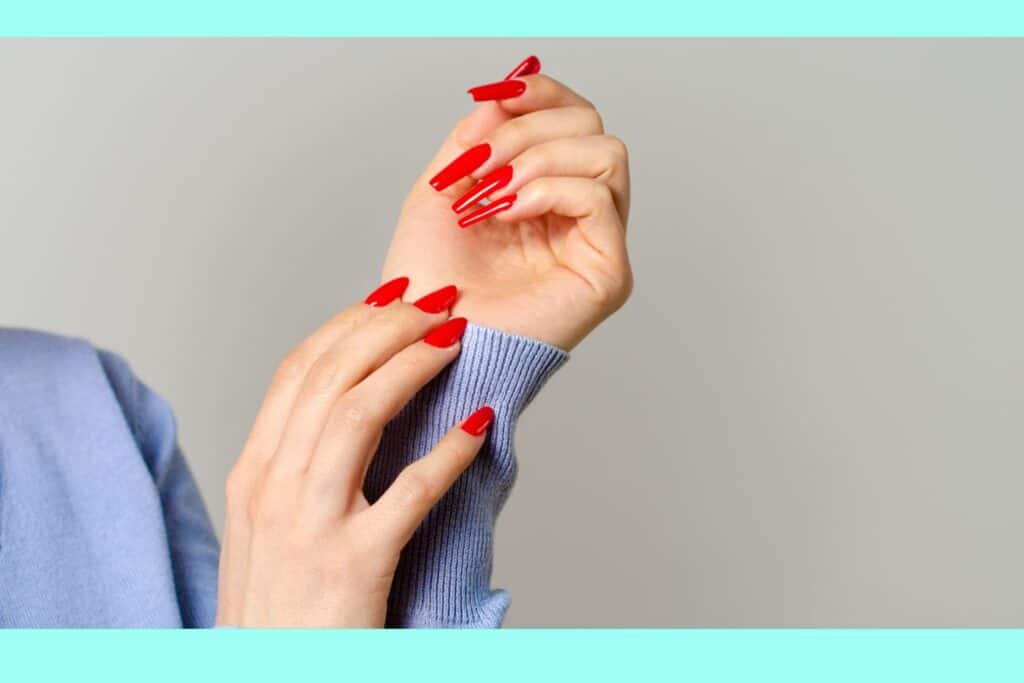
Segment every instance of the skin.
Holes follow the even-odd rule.
[[[630,190],[627,149],[620,139],[605,134],[601,118],[590,102],[547,75],[521,77],[528,87],[521,96],[503,101],[482,103],[456,126],[407,196],[383,269],[384,280],[399,276],[411,277],[410,295],[418,295],[449,283],[460,287],[460,297],[452,312],[476,323],[537,339],[569,351],[627,300],[633,286],[625,239]],[[512,183],[491,198],[518,193],[513,207],[467,229],[458,228],[450,205],[480,178],[505,164],[513,165]],[[484,141],[492,146],[492,157],[471,176],[438,194],[427,181],[461,152]]]
[[[486,435],[474,437],[454,426],[431,453],[408,467],[372,507],[362,493],[363,479],[384,427],[417,392],[458,355],[460,344],[440,350],[421,341],[426,333],[452,315],[570,349],[626,301],[633,285],[624,236],[630,196],[627,150],[619,139],[604,134],[601,118],[588,101],[546,75],[524,76],[526,92],[515,99],[483,103],[456,125],[407,197],[383,268],[384,280],[406,275],[412,282],[403,299],[380,309],[360,303],[339,313],[292,351],[278,368],[242,452],[226,483],[226,520],[219,581],[218,624],[245,626],[365,627],[384,626],[388,594],[401,551],[421,521],[478,452]],[[480,178],[508,162],[513,166],[513,181],[492,198],[515,192],[519,197],[511,209],[463,230],[449,206]],[[438,194],[427,180],[464,150],[486,140],[492,147],[492,157],[470,177]],[[429,315],[406,302],[448,284],[459,286],[459,298],[451,312]]]
[[[221,559],[217,624],[245,626],[352,627],[384,626],[390,584],[402,549],[423,518],[475,456],[485,439],[454,427],[430,453],[405,469],[374,506],[368,503],[362,491],[365,473],[386,425],[412,396],[457,356],[460,344],[440,349],[421,341],[427,332],[448,317],[446,313],[430,315],[405,302],[397,301],[379,309],[361,303],[341,312],[294,349],[279,366],[242,453],[227,478],[225,539]]]

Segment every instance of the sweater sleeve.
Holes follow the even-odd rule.
[[[426,454],[443,435],[477,408],[486,404],[495,408],[495,418],[483,448],[467,470],[428,515],[403,552],[391,590],[387,624],[398,627],[500,627],[509,602],[507,592],[490,588],[495,524],[517,474],[512,440],[518,416],[547,380],[568,358],[568,353],[538,341],[471,324],[463,335],[461,352],[457,360],[415,397],[387,427],[366,479],[366,496],[373,503],[406,465]]]
[[[126,362],[117,356],[106,352],[100,352],[100,359],[158,492],[164,519],[164,526],[182,624],[186,627],[207,627],[213,625],[216,609],[216,591],[219,551],[218,543],[200,493],[177,442],[176,425],[171,409],[160,397],[134,376]]]

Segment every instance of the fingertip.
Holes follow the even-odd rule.
[[[542,68],[541,60],[535,55],[531,54],[524,59],[512,69],[509,73],[505,75],[504,80],[512,79],[535,74],[540,72]]]
[[[379,286],[366,297],[363,302],[366,305],[373,307],[385,307],[393,301],[401,299],[409,285],[410,281],[408,277],[402,276],[388,281]]]
[[[493,408],[489,405],[485,405],[474,412],[461,423],[460,427],[462,431],[474,437],[481,437],[485,435],[493,422],[495,415]]]

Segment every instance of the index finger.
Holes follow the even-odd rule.
[[[448,491],[473,460],[483,445],[489,428],[494,418],[494,411],[488,406],[484,406],[465,419],[460,425],[452,429],[439,441],[431,452],[406,467],[387,490],[366,512],[367,518],[376,531],[374,537],[391,548],[404,546],[433,507]]]

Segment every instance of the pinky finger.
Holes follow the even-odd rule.
[[[494,417],[494,411],[486,405],[471,415],[458,426],[449,431],[426,456],[407,466],[380,498],[366,512],[375,531],[374,536],[394,550],[400,550],[409,540],[424,518],[473,460],[483,445],[487,431]]]

